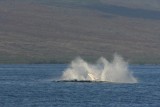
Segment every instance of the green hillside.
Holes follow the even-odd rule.
[[[116,1],[116,0],[57,0],[1,0],[0,3],[0,64],[9,63],[64,63],[69,62],[76,57],[79,56],[89,61],[93,61],[102,56],[111,59],[111,58],[115,52],[121,55],[131,63],[144,64],[144,63],[159,64],[160,62],[160,9],[153,5],[155,5],[156,0],[152,0],[153,4],[147,8],[146,3],[141,1],[141,5],[138,1],[133,3],[133,5],[129,2],[123,2],[123,0]]]

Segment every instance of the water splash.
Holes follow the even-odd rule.
[[[68,68],[64,71],[62,76],[61,79],[62,80],[71,80],[90,81],[105,81],[109,82],[124,83],[137,83],[137,79],[133,76],[131,71],[128,68],[128,63],[124,61],[122,57],[116,54],[115,56],[114,54],[114,58],[112,62],[110,62],[103,57],[99,58],[96,64],[92,64],[88,63],[79,57],[72,61]]]

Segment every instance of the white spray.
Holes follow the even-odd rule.
[[[87,81],[85,80],[96,81],[105,81],[109,82],[124,83],[137,83],[137,79],[133,76],[131,71],[128,68],[128,63],[123,60],[123,58],[116,54],[115,54],[112,62],[107,61],[106,59],[102,57],[99,59],[98,60],[96,64],[90,64],[85,61],[79,57],[72,61],[68,68],[64,71],[62,76],[61,79],[64,80],[82,80]]]

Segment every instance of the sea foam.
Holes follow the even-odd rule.
[[[108,60],[103,57],[99,58],[95,64],[91,64],[85,61],[81,58],[79,57],[72,61],[68,68],[64,71],[62,75],[61,80],[70,80],[87,81],[104,81],[108,82],[123,83],[136,83],[138,82],[136,78],[133,75],[131,70],[129,70],[128,66],[128,62],[124,61],[124,59],[120,56],[116,54],[115,53],[113,60],[114,61],[109,62]]]

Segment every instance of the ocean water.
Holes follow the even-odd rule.
[[[134,84],[124,83],[126,84],[118,83],[90,83],[58,82],[54,82],[54,80],[59,78],[62,74],[62,73],[68,66],[64,64],[54,64],[42,65],[34,64],[32,65],[0,65],[0,107],[160,107],[160,65],[132,65],[128,68],[133,71],[134,76],[137,78],[139,82]]]

